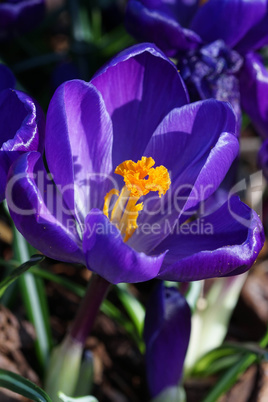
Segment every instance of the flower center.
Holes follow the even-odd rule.
[[[169,188],[171,183],[170,177],[167,169],[163,166],[153,167],[155,163],[154,159],[150,157],[143,157],[138,162],[134,162],[131,160],[127,160],[116,167],[115,173],[121,175],[124,179],[125,184],[120,193],[115,189],[110,190],[105,196],[104,201],[103,213],[117,226],[124,237],[124,242],[128,241],[138,227],[137,220],[139,213],[143,208],[143,203],[137,203],[140,198],[152,191],[158,191],[159,198],[164,195]],[[117,199],[109,217],[109,206],[113,195],[117,195]]]
[[[183,79],[187,86],[190,96],[191,101],[196,101],[200,99],[215,98],[224,101],[228,101],[235,107],[234,102],[240,102],[239,95],[239,84],[237,74],[242,66],[243,62],[242,58],[235,50],[231,49],[220,39],[196,49],[190,50],[186,56],[180,59],[178,64],[178,68]]]

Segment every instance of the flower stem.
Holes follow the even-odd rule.
[[[76,316],[70,330],[66,335],[62,342],[53,351],[50,360],[45,381],[45,389],[54,402],[60,402],[58,395],[59,391],[63,392],[69,396],[74,396],[79,377],[81,377],[80,372],[83,348],[87,337],[91,330],[99,310],[101,304],[106,295],[110,285],[111,284],[97,274],[92,274],[86,293],[81,303]]]
[[[84,344],[87,336],[92,328],[94,322],[99,310],[101,303],[105,297],[111,284],[103,278],[96,274],[93,274],[91,278],[87,289],[86,294],[79,308],[78,312],[71,328],[69,336],[74,340],[79,343]]]

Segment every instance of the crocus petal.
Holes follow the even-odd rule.
[[[196,102],[172,110],[159,125],[151,138],[145,151],[145,156],[152,156],[158,165],[164,165],[170,172],[173,179],[182,175],[188,169],[192,171],[193,167],[203,155],[206,155],[206,159],[210,151],[216,144],[221,134],[226,132],[232,134],[233,138],[236,134],[235,129],[235,116],[232,109],[228,103],[221,102],[213,99]],[[198,173],[187,177],[194,182]],[[185,183],[185,176],[181,179],[179,184]]]
[[[10,169],[6,191],[6,196],[9,208],[10,214],[17,228],[29,242],[33,246],[49,257],[54,259],[68,262],[83,263],[84,259],[83,253],[81,249],[81,241],[76,230],[76,223],[67,208],[52,182],[48,180],[47,173],[44,168],[41,156],[38,152],[31,152],[22,155],[14,162]]]
[[[168,0],[160,0],[161,4],[165,3],[165,7],[168,7],[170,11],[175,17],[180,24],[184,27],[188,27],[190,23],[190,22],[197,11],[199,7],[199,1],[201,0],[183,0],[179,1],[175,0],[172,1]],[[154,3],[160,1],[158,0],[153,0]],[[150,4],[151,0],[149,0]]]
[[[40,107],[36,101],[28,95],[20,91],[12,89],[8,89],[0,92],[0,97],[1,145],[1,151],[38,151],[43,152],[44,146],[44,140],[45,122],[44,115]]]
[[[0,178],[0,200],[2,201],[4,198],[7,175],[9,168],[15,159],[16,160],[21,153],[29,151],[39,151],[43,153],[44,143],[45,120],[42,110],[35,100],[25,93],[12,89],[7,89],[0,92],[0,135],[1,139],[0,158],[1,171]]]
[[[268,139],[266,139],[263,143],[259,151],[258,156],[258,164],[261,168],[263,172],[264,177],[268,180]]]
[[[148,9],[157,11],[164,15],[166,15],[178,22],[184,27],[187,27],[190,21],[199,7],[199,0],[190,0],[192,1],[184,0],[140,0],[139,3]],[[132,0],[128,4],[132,3]],[[139,1],[135,0],[137,2]]]
[[[268,44],[268,14],[267,11],[265,15],[260,22],[252,27],[248,32],[240,41],[236,46],[237,51],[241,54],[246,54],[247,52],[256,50]]]
[[[242,108],[246,111],[254,124],[264,138],[268,138],[268,95],[267,97],[268,89],[268,72],[262,61],[258,55],[250,52],[245,58],[243,66],[239,74],[241,99]]]
[[[146,281],[155,277],[158,273],[164,258],[165,252],[155,256],[148,256],[143,253],[139,253],[124,243],[121,235],[118,229],[98,210],[94,209],[88,215],[85,222],[85,230],[83,238],[83,248],[85,255],[88,268],[97,273],[108,281],[115,284],[121,282],[132,283]]]
[[[13,74],[9,68],[3,64],[0,64],[0,91],[2,91],[4,89],[10,88],[14,88],[15,86],[15,78]]]
[[[97,89],[92,85],[79,80],[74,80],[62,84],[55,93],[50,103],[47,116],[46,137],[45,146],[48,166],[58,187],[59,186],[67,204],[71,210],[75,211],[79,220],[83,220],[92,207],[98,207],[103,206],[103,199],[108,190],[109,179],[112,167],[111,161],[112,141],[112,124],[101,96]]]
[[[172,386],[177,386],[182,376],[183,366],[186,353],[189,341],[191,325],[191,314],[190,309],[185,299],[180,294],[176,288],[165,288],[161,281],[156,287],[147,304],[145,321],[144,334],[146,349],[146,366],[148,385],[152,397],[156,396],[166,388]]]
[[[158,277],[165,280],[184,281],[200,280],[208,278],[235,275],[244,272],[250,268],[254,262],[264,243],[264,235],[262,226],[259,218],[256,213],[240,201],[238,197],[233,197],[227,202],[220,209],[212,214],[185,225],[174,228],[174,232],[162,242],[160,246],[155,249],[155,252],[159,253],[163,250],[169,249]]]
[[[190,28],[198,34],[206,42],[211,42],[219,39],[223,39],[229,47],[234,47],[254,25],[257,25],[264,16],[267,11],[267,0],[209,0],[202,6],[199,9],[192,21]]]
[[[102,94],[104,101],[113,123],[113,166],[115,167],[127,159],[135,161],[141,158],[148,142],[157,126],[170,110],[188,103],[188,97],[182,81],[174,64],[167,59],[157,48],[150,44],[143,44],[132,47],[121,53],[95,75],[92,82]]]
[[[21,1],[18,13],[17,27],[19,32],[26,32],[33,29],[38,26],[43,19],[45,15],[45,1],[43,0],[31,0],[31,2],[27,1]]]
[[[44,17],[45,13],[45,0],[22,0],[20,1],[7,1],[1,2],[0,7],[0,40],[4,40],[15,34],[22,33],[29,31],[33,29],[41,22]]]
[[[192,31],[181,26],[175,15],[169,12],[169,6],[163,7],[164,2],[160,2],[161,6],[160,9],[153,4],[148,6],[146,3],[152,3],[150,2],[144,2],[142,3],[138,0],[129,0],[126,11],[126,28],[138,41],[147,41],[155,43],[159,48],[163,50],[167,56],[172,57],[176,55],[180,51],[191,50],[196,48],[202,42],[199,36]]]
[[[219,186],[238,153],[239,147],[238,141],[234,134],[235,130],[235,116],[229,104],[210,99],[190,104],[178,109],[174,109],[159,126],[155,132],[145,152],[145,156],[152,156],[155,160],[157,165],[163,165],[171,172],[171,188],[160,200],[156,195],[144,201],[144,209],[138,221],[141,226],[141,230],[134,234],[129,241],[130,245],[138,250],[148,252],[168,235],[167,224],[172,228],[174,221],[193,208],[197,209],[200,202],[208,198]],[[149,235],[143,235],[142,228],[145,223],[153,228]]]

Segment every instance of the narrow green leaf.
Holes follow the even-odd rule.
[[[249,125],[250,121],[250,119],[248,115],[244,113],[242,115],[242,130],[243,130]]]
[[[75,294],[80,297],[84,297],[85,293],[86,290],[84,286],[79,285],[68,279],[60,275],[57,275],[51,272],[41,268],[35,266],[31,268],[30,272],[36,276],[38,276],[44,279],[46,279],[59,284],[67,289],[71,291]]]
[[[93,8],[92,11],[92,32],[94,40],[99,40],[102,36],[102,16],[101,12],[99,8]]]
[[[29,319],[35,327],[36,335],[36,341],[35,343],[37,356],[42,370],[44,370],[47,364],[52,344],[52,340],[51,331],[49,323],[49,316],[45,291],[43,282],[40,278],[36,278],[30,273],[28,272],[20,278],[20,284],[23,300],[27,313]]]
[[[43,281],[39,278],[35,278],[29,271],[19,277],[19,284],[21,288],[21,296],[29,319],[34,326],[36,333],[36,338],[35,345],[38,359],[42,370],[44,370],[47,363],[52,344],[52,340],[51,329],[49,323],[49,315],[47,301]],[[30,248],[26,240],[15,227],[13,227],[14,239],[14,251],[16,259],[21,263],[28,260],[30,255]]]
[[[255,353],[245,352],[242,356],[240,360],[231,368],[224,373],[217,383],[213,388],[208,394],[202,402],[213,402],[217,401],[220,396],[228,391],[236,382],[240,375],[246,371],[248,367],[249,367],[260,359],[259,349],[257,348]],[[268,327],[266,333],[259,343],[259,348],[266,348],[268,344]],[[266,358],[265,353],[262,358]]]
[[[196,363],[191,373],[191,374],[195,376],[206,375],[207,370],[210,370],[211,366],[217,361],[233,355],[237,355],[238,351],[235,348],[224,345],[220,347],[212,350],[207,353],[200,358]]]
[[[8,287],[10,285],[16,280],[30,268],[34,265],[41,262],[45,257],[40,255],[33,255],[29,260],[21,265],[17,268],[12,271],[0,284],[0,296],[1,298]]]
[[[139,336],[142,336],[144,324],[145,314],[145,309],[143,305],[128,291],[126,285],[124,284],[120,284],[116,286],[117,291],[117,295],[119,299],[123,305],[125,309],[132,321],[135,326],[136,329]]]
[[[115,54],[127,47],[132,45],[135,43],[132,37],[128,34],[127,33],[123,26],[120,25],[111,31],[110,31],[104,35],[101,36],[100,40],[96,42],[96,44],[99,48],[101,52],[103,57],[110,57]]]
[[[103,313],[122,326],[129,335],[137,344],[142,353],[144,347],[143,343],[135,328],[134,324],[129,320],[124,317],[119,309],[106,299],[102,303],[100,309]],[[75,294],[80,297],[84,297],[86,289],[82,286],[74,283],[68,279],[62,276],[53,274],[53,273],[37,267],[36,266],[31,268],[30,272],[35,275],[43,278],[49,280],[53,281],[61,285]]]
[[[231,354],[233,355],[226,356],[212,362],[210,366],[207,366],[205,370],[204,369],[202,373],[199,374],[203,377],[208,377],[214,374],[216,374],[232,367],[241,359],[241,354]]]
[[[29,399],[33,401],[40,402],[52,402],[51,398],[39,387],[35,384],[30,381],[19,375],[6,370],[0,369],[0,387],[8,389]]]
[[[202,402],[214,402],[218,400],[220,396],[228,391],[236,382],[239,377],[250,365],[254,363],[257,359],[256,355],[252,354],[247,354],[241,358],[235,365],[224,374],[213,388],[205,398]]]
[[[6,260],[2,258],[0,258],[0,265],[2,265],[8,268],[15,269],[13,268],[18,268],[19,264],[19,262],[13,259],[9,260]]]

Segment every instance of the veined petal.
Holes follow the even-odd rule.
[[[6,89],[0,93],[0,119],[1,151],[21,151],[25,152],[30,151],[36,151],[43,152],[44,144],[45,118],[42,110],[36,101],[27,94],[17,90],[11,89]]]
[[[8,171],[12,163],[18,158],[21,153],[29,151],[38,151],[43,152],[44,144],[45,119],[42,111],[37,102],[28,95],[20,91],[12,89],[6,89],[0,92],[0,135],[1,139],[0,150],[0,163],[1,167],[0,182],[0,202],[5,198],[5,189]]]
[[[126,11],[126,28],[138,41],[148,41],[154,43],[170,57],[176,56],[179,51],[191,50],[196,48],[202,41],[200,37],[194,32],[181,26],[179,20],[175,14],[170,9],[170,5],[163,1],[157,2],[161,6],[159,7],[151,2],[142,2],[138,0],[129,0]]]
[[[194,208],[198,209],[199,204],[210,196],[218,188],[238,153],[239,147],[238,141],[234,134],[236,124],[234,114],[229,104],[210,99],[190,104],[174,110],[164,119],[155,132],[145,152],[145,156],[152,156],[158,165],[163,165],[170,171],[171,181],[171,189],[160,199],[154,196],[145,199],[143,212],[138,221],[141,231],[136,231],[129,241],[130,245],[140,251],[150,252],[154,247],[168,235],[168,228],[172,228],[174,222]],[[149,226],[153,229],[145,232],[141,229]]]
[[[90,212],[85,221],[85,229],[83,239],[83,248],[85,255],[87,265],[90,270],[97,273],[108,281],[115,284],[120,282],[133,283],[146,281],[155,277],[159,271],[166,252],[153,256],[148,256],[143,253],[139,253],[124,243],[120,232],[101,211],[95,209]]]
[[[191,325],[191,311],[185,299],[180,294],[176,288],[165,288],[163,282],[159,282],[153,292],[146,307],[146,313],[144,331],[144,336],[146,347],[146,370],[149,389],[152,397],[156,396],[166,388],[170,386],[177,386],[182,376],[183,366],[186,353],[189,341]]]
[[[9,172],[6,194],[10,214],[16,226],[30,244],[47,256],[54,259],[68,262],[83,263],[84,259],[82,248],[82,244],[76,229],[76,223],[63,200],[52,181],[48,179],[48,176],[43,164],[41,156],[38,152],[31,152],[22,155],[12,165]]]
[[[124,161],[129,159],[136,161],[140,159],[155,129],[167,114],[174,108],[188,103],[188,97],[184,85],[174,64],[170,61],[153,44],[144,44],[134,46],[124,51],[117,56],[97,73],[92,82],[101,93],[113,123],[113,164],[114,168]]]
[[[205,42],[211,42],[222,38],[228,46],[233,47],[242,39],[251,28],[258,24],[267,12],[267,0],[210,0],[200,7],[193,19],[190,28],[196,32]]]
[[[62,84],[55,93],[50,103],[47,116],[46,137],[45,149],[49,169],[69,208],[75,212],[81,223],[92,207],[102,208],[104,197],[108,190],[115,183],[110,183],[109,179],[112,168],[111,160],[112,142],[112,124],[101,95],[93,85],[79,80],[74,80]]]
[[[252,266],[264,244],[264,234],[262,225],[259,218],[256,213],[240,201],[238,197],[232,197],[217,211],[212,214],[176,228],[173,233],[162,242],[155,250],[156,253],[168,249],[162,268],[159,274],[160,279],[179,281],[189,281],[240,274],[246,271]]]
[[[190,1],[180,0],[134,0],[150,10],[154,10],[159,12],[165,16],[168,16],[176,21],[184,27],[187,27],[192,18],[197,10],[199,6],[199,0],[192,0]],[[133,2],[131,0],[128,4]]]
[[[221,134],[227,132],[234,136],[236,135],[235,116],[233,111],[228,103],[218,101],[210,98],[209,100],[201,101],[189,104],[179,108],[173,109],[158,126],[145,151],[145,154],[154,158],[157,164],[162,164],[170,171],[173,178],[180,176],[190,165],[190,171],[196,162],[203,154],[207,154],[216,144]]]
[[[250,52],[245,58],[243,66],[239,74],[241,99],[242,107],[250,117],[259,132],[264,138],[268,138],[268,95],[267,97],[268,89],[268,71],[264,65],[259,55]]]

